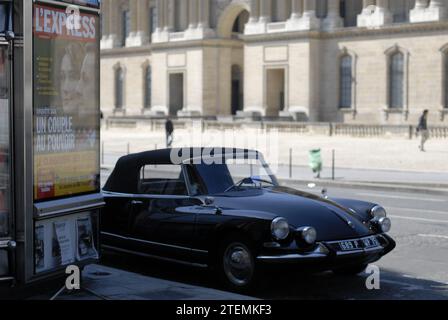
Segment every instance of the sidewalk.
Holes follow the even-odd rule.
[[[255,298],[212,289],[199,287],[170,281],[153,278],[121,270],[111,268],[99,265],[92,265],[85,268],[83,275],[83,279],[82,290],[72,293],[65,292],[58,296],[56,300],[160,300],[255,300]]]
[[[428,153],[423,153],[418,150],[418,141],[396,138],[361,138],[339,137],[306,136],[287,134],[281,134],[277,139],[276,144],[256,146],[259,141],[251,148],[259,150],[263,153],[280,180],[300,182],[315,182],[321,184],[349,186],[378,186],[394,188],[415,189],[415,191],[443,191],[448,192],[448,140],[429,140],[427,147]],[[102,167],[112,169],[118,159],[125,154],[151,150],[164,147],[164,132],[146,132],[138,129],[125,131],[114,129],[102,131]],[[320,180],[315,181],[313,174],[308,166],[308,151],[314,148],[321,148],[324,167]],[[175,147],[197,145],[190,132],[178,130],[175,136]],[[212,133],[201,138],[205,146],[228,146],[218,133]],[[235,132],[236,147],[244,147],[250,145],[250,135],[246,132]],[[335,180],[332,179],[332,149],[336,152],[335,167]],[[290,150],[292,154],[290,167]],[[103,176],[107,176],[107,171]]]

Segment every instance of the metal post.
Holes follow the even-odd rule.
[[[101,157],[101,164],[104,165],[105,163],[105,143],[103,140],[102,144]]]
[[[127,146],[127,155],[131,154],[130,153],[130,144],[128,141]]]
[[[292,148],[290,148],[289,153],[289,178],[292,179],[293,172],[292,163],[292,155],[293,151]]]
[[[332,179],[334,182],[335,178],[335,151],[333,148],[332,153]]]

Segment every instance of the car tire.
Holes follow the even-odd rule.
[[[365,264],[361,265],[357,265],[343,268],[334,269],[333,272],[338,275],[352,276],[357,275],[364,272],[368,266]]]
[[[256,281],[257,275],[257,271],[253,247],[248,240],[241,236],[236,235],[227,237],[221,244],[217,263],[217,270],[221,283],[229,290],[240,293],[246,293],[252,290]]]

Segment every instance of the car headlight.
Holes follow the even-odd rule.
[[[315,228],[311,227],[303,227],[298,230],[300,233],[302,240],[307,244],[311,245],[315,243],[317,239],[317,232]]]
[[[371,209],[370,213],[372,217],[378,219],[387,217],[387,213],[385,209],[381,206],[375,206],[375,207]]]
[[[274,219],[271,224],[271,233],[275,240],[285,240],[289,235],[290,231],[290,227],[288,221],[284,218],[279,217],[279,218]]]
[[[378,218],[376,219],[376,223],[379,229],[384,233],[386,233],[390,231],[392,226],[392,223],[390,219],[386,217],[381,217],[383,218]]]

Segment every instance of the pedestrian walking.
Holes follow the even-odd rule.
[[[419,148],[421,152],[425,152],[425,145],[429,138],[428,122],[428,118],[429,110],[425,110],[419,120],[419,123],[417,129],[417,134],[419,134],[421,138],[421,140]]]
[[[174,126],[172,120],[169,118],[168,117],[165,124],[166,136],[166,142],[167,148],[171,148],[174,138]]]

